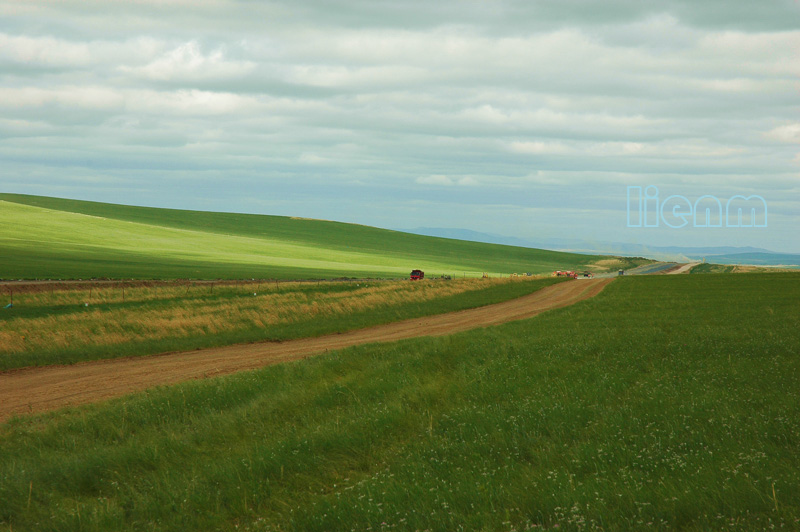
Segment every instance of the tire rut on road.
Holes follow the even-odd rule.
[[[559,283],[514,300],[472,309],[408,320],[337,334],[286,341],[235,345],[184,352],[88,362],[67,366],[51,366],[13,370],[0,373],[0,423],[12,416],[54,410],[60,408],[105,400],[144,390],[156,386],[250,370],[362,344],[394,341],[425,336],[440,336],[532,317],[547,310],[567,306],[597,295],[613,279],[594,279]]]

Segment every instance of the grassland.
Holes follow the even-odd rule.
[[[48,291],[46,286],[32,285],[27,292],[16,291],[13,308],[0,309],[0,370],[38,365],[63,364],[95,359],[142,355],[256,341],[275,341],[334,333],[405,319],[477,307],[519,297],[564,279],[492,278],[427,281],[288,283],[243,283],[218,285],[206,283],[156,284],[146,286],[99,286]]]
[[[595,271],[629,268],[649,261],[642,259],[614,258],[433,238],[351,224],[273,216],[202,212],[136,207],[12,194],[0,194],[0,255],[9,258],[0,265],[0,278],[101,278],[282,279],[356,277],[405,277],[412,268],[421,268],[429,275],[480,276],[484,271],[496,276],[526,272],[541,273],[559,269],[591,269]]]
[[[750,265],[730,265],[707,263],[702,263],[692,268],[690,273],[694,274],[745,273],[774,273],[791,271],[785,268],[771,267],[762,267]]]
[[[696,266],[689,272],[692,274],[698,274],[721,273],[735,273],[736,266],[730,265],[723,265],[704,263]]]
[[[800,296],[800,274],[630,277],[616,280],[594,299],[529,320],[443,338],[355,348],[322,357],[208,381],[192,382],[90,407],[13,420],[0,428],[0,526],[15,530],[645,530],[754,530],[800,528]]]

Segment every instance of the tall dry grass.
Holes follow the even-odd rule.
[[[110,346],[140,341],[211,335],[241,330],[260,329],[341,315],[357,314],[372,310],[428,301],[511,282],[507,279],[464,279],[445,282],[398,282],[360,283],[346,287],[307,285],[279,285],[259,283],[217,287],[209,285],[126,288],[124,295],[120,287],[32,293],[17,296],[15,303],[18,308],[40,309],[39,315],[7,319],[0,330],[0,355],[12,355],[16,353],[73,349],[91,346]]]

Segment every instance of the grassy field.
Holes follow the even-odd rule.
[[[698,265],[691,269],[690,274],[697,274],[742,273],[775,273],[792,271],[786,268],[770,267],[763,267],[748,265],[728,265],[708,263],[698,264]]]
[[[595,271],[629,268],[649,261],[643,259],[611,258],[427,237],[351,224],[273,216],[188,211],[135,207],[33,196],[0,194],[0,253],[5,259],[0,266],[0,278],[102,278],[283,279],[357,277],[405,277],[413,268],[421,268],[429,275],[480,276],[484,271],[494,275],[529,272],[542,273],[560,269],[591,269]]]
[[[229,284],[189,283],[132,287],[108,286],[52,291],[40,286],[32,286],[33,291],[16,294],[13,308],[0,310],[0,371],[25,366],[72,363],[87,360],[143,355],[257,341],[275,341],[340,332],[405,319],[477,307],[519,297],[565,279],[494,278],[426,281],[288,283],[249,283]]]
[[[725,273],[735,273],[736,266],[730,265],[722,265],[706,263],[695,266],[690,272],[692,274]]]
[[[359,347],[299,362],[212,380],[193,382],[88,407],[14,420],[0,427],[0,529],[17,530],[645,530],[749,530],[800,529],[800,274],[630,277],[616,280],[596,298],[528,320],[447,337]]]

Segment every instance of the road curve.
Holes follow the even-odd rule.
[[[514,300],[472,309],[391,323],[344,333],[286,341],[235,345],[184,352],[88,362],[67,366],[51,366],[13,370],[0,373],[0,423],[12,416],[54,410],[62,407],[101,401],[158,386],[232,373],[303,358],[333,350],[367,343],[388,342],[423,336],[441,336],[472,329],[528,318],[547,310],[567,306],[596,295],[613,279],[595,279],[559,283]]]
[[[690,273],[691,269],[700,264],[699,262],[688,263],[680,264],[676,269],[665,272],[668,274],[679,274]]]

